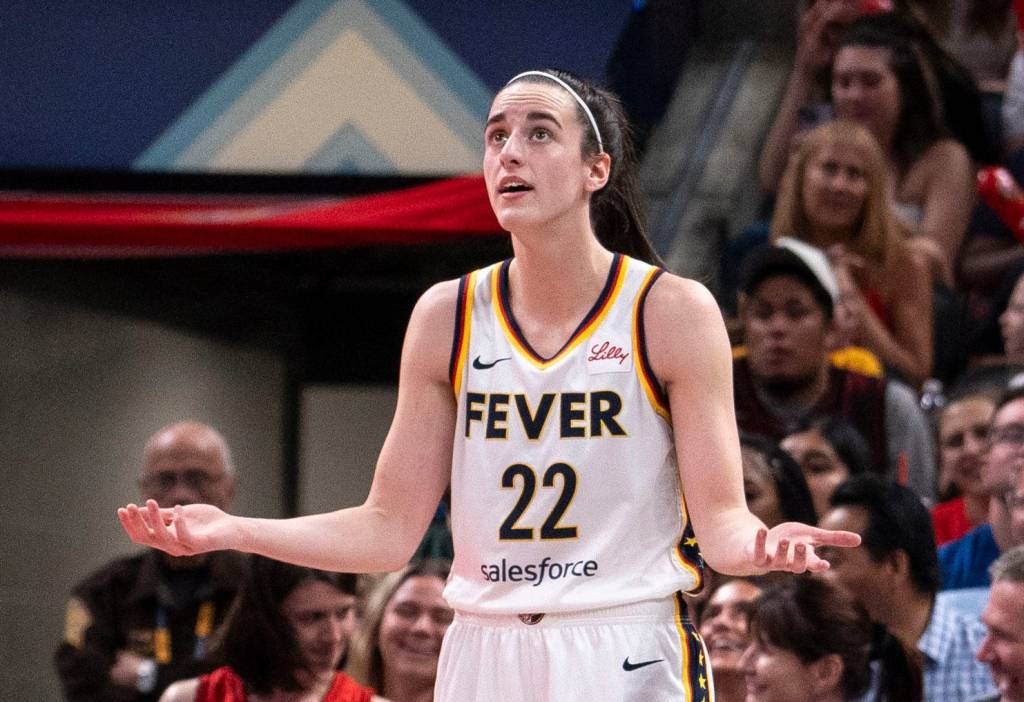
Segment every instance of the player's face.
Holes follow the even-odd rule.
[[[890,67],[891,52],[885,47],[845,46],[838,51],[833,65],[832,90],[836,116],[861,123],[871,131],[882,144],[886,143],[898,124],[902,101],[898,79]]]
[[[503,89],[493,100],[485,131],[484,175],[491,205],[501,226],[511,232],[547,227],[563,222],[589,221],[589,193],[604,184],[593,177],[593,159],[584,159],[582,152],[584,132],[578,118],[576,102],[568,92],[556,84],[546,81],[536,83],[520,80]]]
[[[349,639],[357,623],[355,611],[356,598],[323,581],[309,580],[297,586],[282,603],[281,612],[291,625],[301,652],[312,674],[320,678],[333,674],[347,649]]]
[[[828,561],[831,567],[822,576],[843,589],[865,607],[875,622],[886,623],[895,605],[886,594],[886,586],[890,580],[885,574],[881,565],[873,560],[863,544],[854,548],[821,547],[818,551],[819,556]],[[863,535],[868,525],[868,514],[864,507],[849,505],[830,509],[819,521],[818,526],[824,529],[850,531]]]
[[[712,667],[716,677],[721,674],[742,673],[740,659],[749,643],[747,623],[747,606],[761,593],[761,588],[745,580],[732,580],[718,588],[710,598],[704,610],[700,626],[700,632],[705,642]]]
[[[989,630],[977,653],[977,658],[990,666],[993,678],[1001,695],[1000,700],[1004,702],[1024,702],[1024,584],[1002,581],[992,586],[988,603],[982,614],[982,621]]]
[[[965,494],[976,495],[984,494],[981,478],[981,471],[985,456],[989,426],[994,409],[994,401],[982,396],[969,396],[949,404],[943,411],[939,423],[939,438],[941,457],[941,469]]]
[[[750,367],[755,377],[769,383],[810,382],[824,369],[829,323],[824,312],[809,289],[799,280],[787,274],[766,279],[743,303],[743,320]]]
[[[825,439],[816,428],[806,431],[793,434],[787,437],[780,443],[780,447],[792,456],[800,465],[812,497],[816,513],[823,514],[829,510],[829,499],[837,486],[846,480],[850,474],[848,466],[844,463],[830,443]]]
[[[443,636],[452,620],[453,613],[442,597],[443,581],[435,576],[414,576],[409,578],[400,586],[386,606],[379,630],[379,648],[384,668],[395,675],[424,680],[435,680],[437,664]]]
[[[805,167],[802,188],[803,207],[808,221],[813,228],[826,234],[841,235],[851,235],[859,224],[868,190],[867,162],[859,150],[848,144],[826,144],[809,158]]]
[[[742,664],[746,678],[747,691],[746,702],[810,702],[819,698],[815,687],[812,666],[803,663],[795,654],[790,651],[755,641],[747,649],[742,658]]]

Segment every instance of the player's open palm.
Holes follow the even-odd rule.
[[[216,507],[206,504],[195,504],[170,508],[160,508],[154,500],[148,500],[144,508],[131,504],[118,510],[118,517],[123,527],[134,542],[162,550],[174,556],[185,556],[232,547],[230,537],[232,533],[231,516]]]
[[[747,556],[755,566],[767,571],[776,570],[800,573],[807,571],[816,572],[827,570],[831,565],[815,553],[815,547],[857,547],[861,540],[859,535],[854,532],[825,530],[798,522],[786,522],[769,529],[762,528],[758,530],[754,543],[747,548]]]

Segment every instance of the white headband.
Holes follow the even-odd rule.
[[[519,79],[526,76],[538,76],[546,78],[555,82],[565,89],[575,100],[583,110],[589,121],[596,137],[600,153],[604,153],[603,141],[595,119],[590,109],[579,95],[568,83],[554,75],[546,72],[536,70],[523,72],[515,76],[506,83],[506,86]]]

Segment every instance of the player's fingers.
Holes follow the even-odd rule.
[[[808,558],[808,562],[806,570],[809,572],[817,573],[827,571],[830,567],[830,563],[826,560],[820,558],[813,554]]]
[[[175,552],[174,545],[176,540],[173,535],[168,529],[165,523],[164,515],[155,500],[149,499],[146,504],[147,516],[155,540],[158,545],[174,555],[179,555]]]
[[[760,567],[767,566],[769,561],[766,550],[766,546],[768,530],[765,528],[760,528],[757,532],[754,545],[754,554],[753,561],[755,565]]]
[[[134,542],[147,545],[151,544],[151,534],[144,516],[135,504],[130,504],[118,510],[118,515],[122,524],[129,536]]]
[[[180,505],[176,505],[173,510],[173,521],[175,528],[175,532],[179,541],[183,544],[192,544],[192,536],[184,516],[183,507]]]
[[[775,565],[779,568],[789,569],[791,565],[789,550],[790,544],[789,539],[783,538],[778,542],[774,558]]]
[[[794,548],[794,555],[791,570],[795,573],[801,573],[808,569],[808,545],[802,542],[796,544]]]
[[[844,531],[835,531],[819,529],[815,527],[811,527],[810,537],[813,545],[823,545],[843,547],[855,547],[860,545],[861,541],[860,535],[854,532]]]

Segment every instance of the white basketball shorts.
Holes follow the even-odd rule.
[[[681,594],[672,597],[597,610],[564,613],[509,615],[481,615],[458,612],[445,637],[439,662],[435,695],[436,702],[564,702],[713,702],[713,682],[703,641],[687,617]]]

